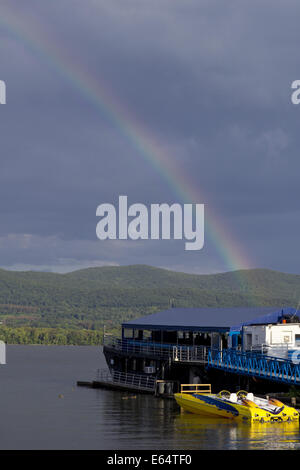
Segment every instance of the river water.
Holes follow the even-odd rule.
[[[0,407],[1,411],[0,428],[1,436],[0,449],[104,449],[108,450],[139,449],[183,450],[204,449],[300,449],[299,423],[253,425],[241,424],[228,420],[204,419],[199,416],[181,412],[173,401],[160,399],[146,395],[134,395],[129,393],[77,387],[76,380],[92,380],[96,375],[96,370],[106,366],[104,357],[99,347],[70,346],[7,346],[7,365],[0,365]]]

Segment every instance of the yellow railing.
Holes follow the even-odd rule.
[[[207,394],[211,394],[211,384],[181,384],[181,393],[196,393]]]

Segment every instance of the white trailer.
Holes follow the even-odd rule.
[[[244,326],[242,330],[242,343],[244,351],[255,351],[262,352],[275,357],[289,358],[293,351],[300,350],[300,323],[283,323],[285,324],[252,325]]]

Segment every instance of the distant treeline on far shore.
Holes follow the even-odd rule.
[[[0,340],[4,341],[7,344],[33,344],[56,345],[100,345],[103,341],[103,331],[83,330],[71,330],[60,328],[45,328],[23,327],[16,327],[18,328],[2,326],[0,328]]]
[[[297,306],[299,300],[300,284],[300,275],[283,273],[264,269],[254,269],[207,275],[182,273],[144,265],[108,266],[84,269],[65,274],[32,271],[20,272],[0,269],[0,338],[8,344],[89,344],[94,345],[102,343],[103,327],[110,333],[120,335],[121,323],[173,307],[202,307],[283,306]]]

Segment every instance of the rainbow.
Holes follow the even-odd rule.
[[[167,183],[172,192],[184,203],[205,203],[205,237],[209,236],[221,257],[224,270],[239,270],[254,267],[244,252],[242,246],[234,237],[223,219],[210,204],[192,180],[187,171],[177,165],[171,155],[164,151],[162,146],[155,136],[138,121],[132,112],[121,103],[107,85],[94,77],[77,62],[72,61],[71,57],[63,49],[61,44],[56,44],[54,38],[50,39],[35,21],[20,18],[17,13],[1,6],[0,26],[11,36],[30,50],[33,54],[38,56],[40,60],[45,61],[78,90],[87,99],[93,104],[102,115],[112,123],[119,133],[127,139],[138,153]]]

